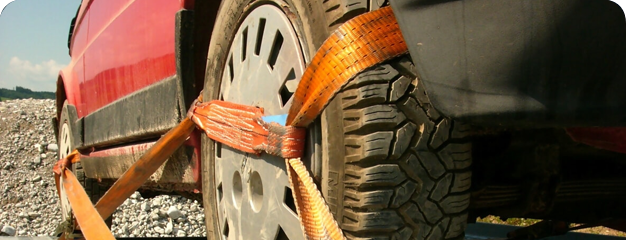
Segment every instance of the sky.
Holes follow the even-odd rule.
[[[0,17],[0,88],[12,89],[16,86],[26,87],[34,91],[55,91],[58,72],[70,62],[70,58],[68,54],[67,40],[71,20],[75,15],[81,0],[13,0],[0,0],[0,9],[3,8]]]

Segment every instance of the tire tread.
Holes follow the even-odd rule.
[[[343,181],[343,190],[334,193],[344,197],[328,198],[332,205],[340,206],[335,209],[340,225],[350,239],[463,239],[467,218],[467,209],[469,205],[469,188],[471,184],[471,143],[465,137],[471,127],[443,117],[433,108],[426,94],[412,73],[415,69],[404,56],[372,68],[356,76],[336,98],[341,111],[345,151],[343,168],[344,176],[339,175],[329,181]],[[343,198],[344,204],[331,203]],[[326,2],[336,4],[340,1],[330,0]],[[332,12],[342,7],[334,7]]]

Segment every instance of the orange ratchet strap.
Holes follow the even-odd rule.
[[[128,169],[124,173],[109,189],[99,200],[95,206],[102,218],[106,219],[128,198],[138,189],[142,186],[145,182],[187,139],[196,126],[193,123],[190,119],[186,118],[174,128],[170,130],[162,137]]]
[[[94,206],[82,187],[68,168],[71,166],[70,163],[75,163],[80,161],[80,155],[76,150],[65,158],[58,161],[54,168],[57,191],[61,198],[61,180],[66,194],[79,227],[80,227],[85,238],[89,240],[104,239],[114,239],[105,223],[103,219],[107,218],[151,176],[172,154],[177,149],[181,146],[195,128],[194,124],[190,119],[186,118],[178,125],[169,131],[161,138],[136,162],[117,180]],[[60,238],[65,239],[65,233]]]
[[[211,101],[205,104],[200,97],[190,110],[187,118],[164,136],[124,173],[98,202],[94,208],[79,183],[67,168],[69,161],[79,158],[77,152],[60,161],[55,168],[57,175],[57,190],[59,186],[59,178],[63,178],[63,186],[72,192],[68,197],[79,225],[87,239],[109,239],[100,235],[108,231],[102,219],[109,217],[117,207],[145,182],[150,175],[184,142],[196,125],[214,140],[245,152],[259,154],[265,152],[285,158],[290,182],[301,224],[308,239],[326,239],[339,240],[345,238],[308,171],[300,159],[304,145],[305,127],[319,115],[328,103],[349,80],[365,69],[405,53],[407,48],[392,11],[388,6],[356,17],[342,25],[322,45],[305,71],[296,91],[293,104],[289,111],[287,126],[262,122],[263,109],[220,101]]]
[[[275,125],[276,129],[281,129],[281,134],[270,133],[268,125],[261,120],[263,109],[219,101],[213,101],[203,104],[197,103],[188,116],[212,139],[245,152],[259,154],[262,149],[271,154],[286,158],[287,170],[301,224],[308,239],[328,239],[337,240],[345,238],[311,176],[300,158],[304,142],[304,129],[299,127],[305,127],[315,120],[329,102],[350,79],[363,70],[407,52],[407,48],[391,8],[387,7],[358,16],[339,27],[335,33],[324,42],[305,71],[296,91],[294,101],[287,118],[287,128]],[[275,141],[269,141],[271,134],[277,136]]]
[[[286,124],[292,126],[305,127],[316,119],[329,102],[348,81],[365,69],[407,52],[407,48],[394,15],[390,7],[385,7],[375,11],[357,16],[339,27],[322,45],[305,71],[294,96],[294,102],[290,109]],[[299,158],[292,159],[286,159],[287,168],[299,218],[308,239],[330,239],[335,240],[346,239],[330,211],[326,203],[305,166]]]
[[[267,123],[262,120],[263,114],[263,109],[249,106],[214,100],[207,103],[202,103],[196,100],[188,113],[188,117],[194,121],[199,128],[204,130],[207,135],[214,140],[247,153],[261,154],[263,151],[267,153],[285,158],[292,158],[301,157],[303,152],[306,133],[306,129],[302,128],[288,127],[282,126],[276,123]]]
[[[348,81],[360,72],[377,64],[407,52],[407,48],[394,15],[390,7],[385,7],[378,10],[360,15],[348,21],[339,27],[324,43],[320,48],[305,71],[295,92],[293,105],[291,106],[287,120],[287,125],[293,126],[304,127],[315,120],[329,102]]]
[[[113,240],[115,239],[100,215],[92,204],[89,197],[79,182],[68,167],[73,163],[80,162],[80,154],[75,150],[65,158],[57,162],[53,169],[55,176],[55,180],[59,197],[61,197],[61,187],[63,188],[71,206],[72,212],[80,226],[88,226],[89,231],[84,231],[83,235],[86,239],[95,240]],[[63,233],[64,234],[59,238],[64,240],[67,233]]]

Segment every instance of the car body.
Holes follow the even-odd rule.
[[[66,100],[75,119],[72,127],[75,131],[75,144],[84,154],[94,158],[100,165],[109,160],[119,162],[120,158],[132,162],[162,134],[177,124],[186,113],[185,105],[189,106],[191,99],[184,103],[183,92],[191,96],[197,96],[200,90],[189,86],[194,85],[194,72],[188,72],[187,81],[183,82],[181,74],[177,73],[177,60],[176,37],[180,37],[176,30],[183,31],[177,24],[184,20],[190,21],[188,8],[193,8],[193,1],[145,1],[121,0],[117,1],[85,0],[80,6],[71,28],[68,43],[72,59],[69,65],[59,73],[56,105],[60,108]],[[189,164],[192,153],[188,153],[178,152],[185,178],[181,180],[179,175],[168,177],[168,170],[160,181],[172,184],[183,182],[187,184],[186,190],[194,190],[193,183],[199,179],[198,164]],[[94,173],[87,163],[87,172],[90,177],[106,179],[114,179],[122,173],[122,169],[108,175]],[[194,147],[189,147],[188,151],[194,152]],[[198,135],[191,142],[197,143]],[[117,116],[114,120],[109,116]]]
[[[621,94],[626,87],[626,65],[624,61],[626,33],[624,26],[624,13],[618,5],[611,1],[553,1],[549,2],[529,1],[506,2],[485,0],[469,2],[457,1],[420,1],[402,0],[391,2],[408,45],[421,78],[430,92],[432,100],[445,115],[453,118],[485,125],[544,126],[624,126],[626,117],[623,110],[626,106],[626,96]]]

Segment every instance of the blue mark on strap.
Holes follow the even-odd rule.
[[[262,119],[262,120],[269,123],[270,122],[275,122],[283,126],[285,126],[287,118],[288,115],[286,114],[282,115],[263,116]]]

